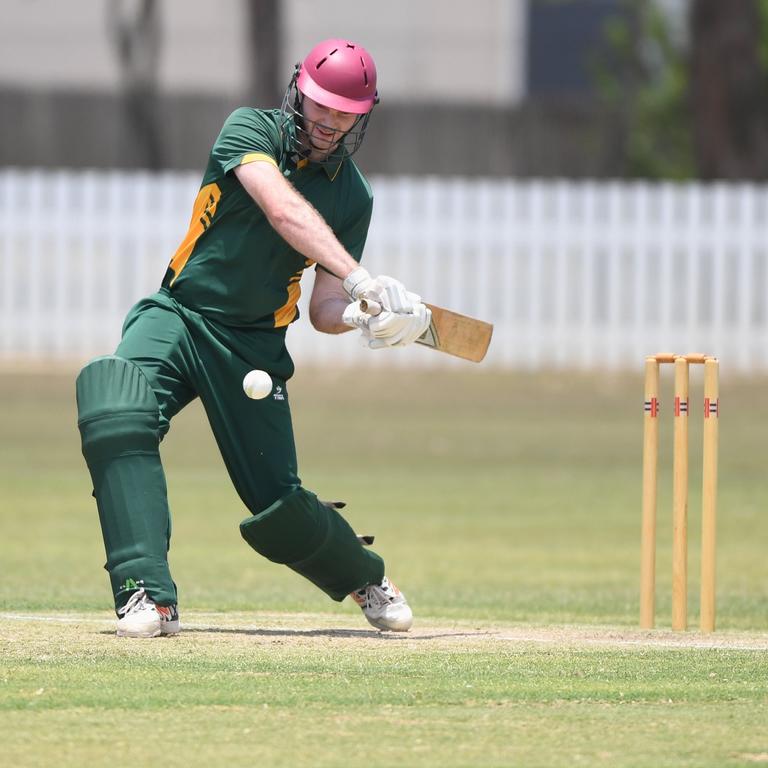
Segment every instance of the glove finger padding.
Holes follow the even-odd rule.
[[[402,314],[384,310],[380,315],[370,318],[368,322],[368,328],[372,337],[376,339],[399,339],[401,335],[407,328],[414,316],[410,314]]]
[[[367,329],[371,316],[362,311],[359,300],[349,304],[345,309],[342,316],[342,322],[348,326],[355,328]]]
[[[366,287],[364,298],[378,302],[386,310],[400,314],[411,314],[415,304],[420,303],[420,297],[416,294],[407,291],[401,282],[391,277],[383,275],[374,279],[370,285]]]
[[[385,312],[369,321],[368,326],[368,331],[373,338],[368,345],[370,349],[378,349],[386,347],[404,346],[417,340],[429,327],[431,320],[431,311],[423,303],[416,303],[413,314],[401,314]]]
[[[343,288],[352,299],[359,299],[364,297],[371,289],[374,282],[367,270],[363,267],[359,266],[348,274],[342,283]]]
[[[413,343],[425,333],[430,326],[432,315],[431,310],[419,301],[415,306],[411,322],[398,342],[398,346],[402,346]]]

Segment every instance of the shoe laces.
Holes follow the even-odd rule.
[[[356,592],[360,599],[360,603],[362,607],[375,610],[388,606],[394,603],[397,597],[396,593],[386,578],[381,585],[372,584]]]
[[[118,616],[125,616],[133,612],[143,610],[149,607],[149,599],[145,590],[142,588],[133,593],[123,607],[118,610]]]

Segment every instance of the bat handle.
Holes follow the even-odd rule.
[[[360,299],[360,308],[363,312],[372,316],[377,316],[381,313],[383,309],[380,303],[373,300]]]

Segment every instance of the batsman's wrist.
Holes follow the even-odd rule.
[[[372,278],[366,269],[362,267],[357,267],[349,273],[343,281],[342,285],[344,289],[351,298],[356,300],[360,298],[365,286],[371,282]]]

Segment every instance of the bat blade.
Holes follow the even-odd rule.
[[[432,319],[429,327],[423,336],[416,342],[442,352],[474,362],[481,362],[486,354],[492,337],[493,329],[492,324],[427,303],[426,306],[432,311]]]
[[[492,337],[494,325],[432,304],[426,303],[432,314],[429,329],[415,342],[441,352],[474,362],[479,362],[484,359]],[[383,311],[381,305],[377,301],[362,299],[360,304],[361,310],[375,317]]]

